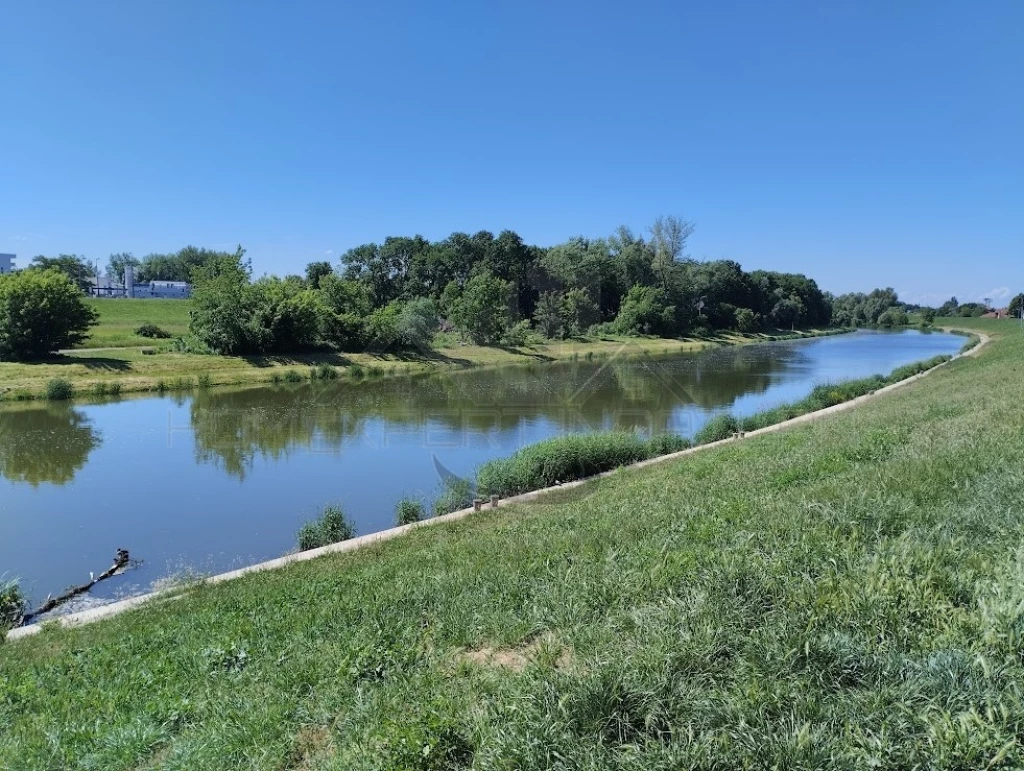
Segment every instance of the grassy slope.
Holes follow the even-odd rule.
[[[82,345],[83,349],[97,348],[152,345],[155,341],[137,335],[133,332],[145,323],[154,324],[174,336],[182,336],[188,332],[190,302],[183,301],[131,299],[115,299],[91,298],[85,302],[99,312],[99,324],[92,329],[90,338]]]
[[[363,368],[378,367],[386,372],[406,372],[442,366],[456,367],[511,364],[592,355],[604,356],[645,352],[660,353],[694,350],[721,343],[754,342],[765,339],[766,335],[741,335],[737,333],[723,333],[713,338],[684,340],[623,338],[614,337],[584,341],[570,340],[518,349],[486,347],[469,345],[435,351],[427,355],[321,354],[285,356],[235,357],[172,353],[159,351],[153,355],[145,355],[142,348],[96,351],[82,350],[49,361],[29,363],[0,362],[0,401],[39,396],[50,379],[59,378],[69,379],[79,392],[87,392],[99,384],[121,383],[123,392],[157,391],[160,383],[172,388],[194,387],[200,375],[208,376],[212,385],[246,384],[269,382],[292,369],[306,375],[310,366],[322,362],[343,367],[359,363]],[[99,327],[100,339],[115,340],[117,324],[110,321]],[[133,301],[159,306],[184,305],[180,301]],[[170,319],[154,322],[170,331],[176,328]],[[124,319],[117,323],[133,327],[139,319],[131,315],[131,321]],[[158,347],[163,341],[147,341],[149,345]],[[124,301],[106,300],[97,302],[115,303]]]
[[[214,587],[200,587],[184,598],[73,631],[51,630],[33,639],[0,646],[0,768],[344,769],[460,768],[472,757],[477,768],[912,768],[1020,767],[1024,762],[1024,557],[1022,369],[1024,334],[1000,322],[962,322],[997,335],[976,359],[961,360],[894,394],[819,422],[603,480],[595,494],[483,513],[457,525],[429,528],[360,553],[330,557]]]

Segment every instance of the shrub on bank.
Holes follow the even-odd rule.
[[[673,435],[663,435],[649,439],[632,432],[603,432],[591,434],[574,434],[552,438],[521,449],[509,457],[485,463],[477,472],[478,485],[482,493],[510,496],[564,482],[585,478],[606,471],[653,457],[684,449],[691,445],[686,439]]]
[[[171,338],[171,334],[158,326],[150,323],[142,325],[135,329],[135,334],[141,337],[153,339],[167,339]]]
[[[72,383],[66,379],[62,378],[56,378],[49,381],[45,388],[45,398],[52,401],[66,401],[72,399],[75,393],[75,389]]]
[[[300,550],[304,551],[351,539],[355,534],[355,528],[346,518],[341,508],[337,506],[328,506],[323,511],[320,517],[303,525],[298,532],[297,539]]]
[[[739,422],[733,414],[725,413],[713,417],[697,432],[694,438],[694,443],[700,445],[727,439],[739,430]]]
[[[417,522],[425,518],[425,512],[423,504],[421,501],[409,498],[404,498],[397,503],[396,512],[396,525],[401,526]]]

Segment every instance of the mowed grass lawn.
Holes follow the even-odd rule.
[[[134,331],[144,324],[154,324],[174,337],[182,336],[188,333],[190,301],[184,300],[89,298],[85,303],[99,312],[99,324],[91,329],[90,337],[83,343],[82,348],[98,348],[153,345],[157,341],[136,335]]]
[[[438,526],[354,554],[332,556],[220,585],[195,587],[182,597],[74,630],[49,629],[37,637],[0,645],[0,767],[15,769],[626,769],[1019,768],[1024,766],[1024,410],[1024,336],[1013,323],[963,321],[996,336],[975,358],[961,359],[914,384],[844,413],[779,433],[737,442],[675,462],[615,474],[591,488]]]

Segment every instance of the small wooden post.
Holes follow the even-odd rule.
[[[492,509],[498,508],[499,497],[498,495],[490,495],[490,505]]]
[[[479,498],[475,498],[473,501],[473,509],[477,512],[481,511],[483,500]]]

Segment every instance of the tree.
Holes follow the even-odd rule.
[[[324,277],[333,273],[333,269],[331,263],[327,261],[317,261],[309,263],[306,267],[305,274],[306,281],[309,287],[315,289],[319,289],[321,281]]]
[[[567,334],[571,336],[578,336],[584,334],[589,328],[600,320],[600,310],[587,291],[582,289],[571,289],[564,295],[562,313]]]
[[[784,297],[777,300],[770,313],[770,320],[776,327],[781,328],[789,327],[793,329],[798,322],[804,310],[803,304],[799,299],[794,296]]]
[[[1024,293],[1021,293],[1012,298],[1007,308],[1007,313],[1010,318],[1021,318],[1022,309],[1024,309]]]
[[[759,318],[750,308],[737,308],[734,313],[735,327],[738,331],[746,333],[755,331],[759,325]]]
[[[250,352],[251,342],[247,327],[251,316],[251,308],[248,290],[251,268],[239,259],[226,258],[209,263],[196,271],[190,315],[190,331],[213,351],[227,355],[236,355]]]
[[[513,287],[511,283],[498,278],[489,273],[479,273],[469,280],[459,298],[454,301],[451,313],[451,320],[475,342],[479,344],[492,344],[498,342],[511,325],[511,305],[513,298]]]
[[[671,269],[676,261],[685,257],[685,249],[687,242],[695,227],[693,224],[675,216],[659,216],[652,225],[650,230],[653,253],[652,269],[664,290],[669,287]]]
[[[671,329],[675,308],[667,304],[666,295],[662,288],[636,285],[630,289],[623,301],[619,313],[614,322],[617,331],[623,334],[662,334]]]
[[[958,315],[959,304],[957,299],[954,295],[937,309],[937,315],[941,317],[952,317]]]
[[[234,253],[210,250],[189,245],[175,253],[167,254],[149,254],[142,259],[137,272],[137,280],[141,282],[160,281],[169,281],[192,282],[194,273],[205,266],[233,256],[241,257],[246,251],[239,245]]]
[[[959,305],[956,315],[960,317],[979,317],[988,311],[987,306],[977,302],[968,302]]]
[[[71,348],[87,338],[90,327],[97,323],[98,315],[95,310],[85,304],[79,286],[60,269],[34,269],[0,276],[0,360],[29,360],[43,357],[63,348]]]
[[[888,309],[881,314],[877,321],[878,325],[884,328],[889,328],[901,326],[906,326],[909,322],[908,314],[903,309],[894,307]]]
[[[533,316],[537,328],[544,337],[551,339],[562,337],[564,332],[563,307],[563,294],[556,292],[545,292],[539,296]]]
[[[430,298],[417,298],[402,305],[397,320],[396,329],[399,344],[405,347],[417,349],[426,349],[430,347],[439,324],[435,303]]]
[[[79,289],[83,293],[87,293],[92,285],[90,279],[98,273],[96,266],[78,255],[62,254],[54,258],[41,255],[34,258],[30,266],[29,270],[58,270],[67,276]]]
[[[140,260],[136,258],[130,253],[116,253],[109,256],[107,267],[107,275],[113,278],[123,279],[126,267],[132,267],[138,269],[141,264]]]

